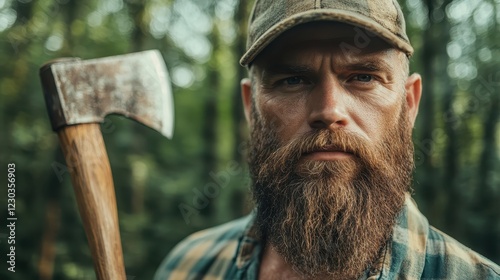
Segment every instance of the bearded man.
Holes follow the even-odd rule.
[[[500,279],[500,267],[462,245],[450,237],[430,226],[409,195],[413,165],[413,147],[411,136],[421,95],[421,77],[417,74],[409,75],[409,58],[414,51],[406,35],[404,17],[396,0],[257,0],[250,19],[247,50],[239,63],[249,68],[250,78],[242,81],[242,98],[251,133],[249,152],[249,163],[256,210],[248,217],[194,234],[179,244],[170,254],[157,272],[156,279]]]

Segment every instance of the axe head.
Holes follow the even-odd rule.
[[[40,74],[48,111],[52,126],[55,131],[65,126],[86,123],[103,122],[106,115],[111,114],[120,114],[133,119],[159,132],[170,139],[173,134],[174,112],[172,93],[168,73],[161,54],[156,50],[142,52],[110,57],[86,60],[81,60],[77,58],[67,58],[48,63],[41,67]]]

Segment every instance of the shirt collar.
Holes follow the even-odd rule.
[[[255,221],[255,217],[256,215],[255,210],[250,213],[249,222],[246,227],[240,240],[236,256],[236,264],[239,270],[246,267],[252,259],[255,254],[256,245],[260,245],[261,239]],[[261,252],[256,252],[259,254]]]

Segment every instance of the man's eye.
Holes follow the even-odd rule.
[[[304,80],[300,77],[296,76],[292,77],[290,77],[285,79],[284,82],[288,85],[295,85],[299,84]]]
[[[354,79],[361,82],[371,82],[373,80],[373,76],[366,74],[359,74],[355,76]]]

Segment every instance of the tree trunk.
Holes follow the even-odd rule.
[[[202,125],[202,136],[204,147],[202,157],[204,169],[202,175],[202,182],[210,182],[212,179],[209,174],[216,171],[218,167],[217,150],[217,135],[218,109],[218,97],[221,90],[221,78],[218,71],[217,54],[220,50],[221,41],[216,22],[214,22],[212,33],[210,35],[210,42],[212,42],[212,58],[208,63],[207,80],[206,78],[207,89],[204,93],[204,104],[203,113],[204,117]],[[211,202],[205,207],[202,212],[203,215],[210,215],[213,211],[215,203]]]
[[[38,264],[39,274],[40,280],[49,280],[53,278],[54,263],[56,254],[56,241],[57,233],[59,229],[60,219],[60,206],[58,198],[52,198],[48,200],[45,217],[45,229],[43,234],[42,241],[40,257]]]
[[[498,253],[500,250],[500,233],[497,225],[500,218],[498,207],[498,202],[500,199],[500,195],[498,195],[500,189],[498,185],[494,185],[494,181],[493,175],[498,173],[498,167],[495,172],[495,165],[499,165],[497,146],[498,139],[496,139],[498,124],[500,120],[500,97],[498,93],[492,93],[492,97],[490,109],[484,124],[483,149],[479,165],[478,175],[480,180],[479,182],[477,198],[477,205],[481,207],[482,216],[486,221],[485,225],[491,228],[487,231],[482,233],[478,231],[479,237],[478,239],[483,241],[481,244],[481,250],[486,256],[491,258],[495,257],[499,258]]]
[[[440,42],[436,47],[441,55],[442,60],[436,72],[441,74],[439,76],[440,86],[443,90],[444,100],[443,104],[444,124],[444,130],[447,137],[447,144],[444,159],[444,172],[442,184],[446,199],[444,218],[448,232],[456,238],[460,238],[463,233],[463,228],[464,224],[461,220],[463,216],[462,208],[456,206],[465,204],[458,180],[459,172],[459,158],[460,150],[457,129],[458,125],[457,116],[454,110],[453,105],[455,100],[456,88],[454,83],[447,73],[447,67],[449,63],[446,47],[450,40],[450,24],[448,19],[445,15],[442,22],[438,25]],[[453,0],[446,0],[439,8],[442,14],[446,15],[446,9]]]
[[[56,255],[56,249],[57,233],[58,235],[61,216],[61,205],[60,200],[63,183],[62,179],[64,174],[70,174],[64,172],[62,173],[51,173],[45,181],[43,193],[41,194],[46,202],[46,207],[43,225],[43,230],[41,244],[40,256],[38,262],[38,272],[40,280],[49,280],[53,278],[53,274]],[[57,148],[53,158],[55,162],[60,162],[64,161],[64,157],[60,148]]]
[[[247,76],[246,69],[240,66],[239,65],[235,81],[232,99],[232,104],[233,114],[232,112],[235,138],[235,145],[233,151],[233,159],[239,163],[243,163],[244,161],[245,153],[247,145],[244,139],[247,139],[245,127],[245,123],[246,123],[243,110],[241,95],[240,81]],[[247,0],[240,0],[238,6],[234,19],[238,27],[238,30],[234,45],[234,51],[235,55],[238,59],[242,56],[246,49],[247,21],[249,14],[249,6]]]
[[[128,0],[127,3],[129,10],[129,16],[132,20],[134,24],[133,25],[130,37],[130,52],[138,52],[143,50],[143,46],[146,39],[146,36],[143,30],[145,29],[143,22],[145,11],[145,0],[132,1]],[[139,213],[143,210],[145,187],[146,185],[145,180],[142,180],[136,177],[137,171],[132,169],[132,183],[129,195],[130,195],[130,213],[135,214]],[[131,124],[132,135],[135,136],[141,135],[138,125]],[[133,146],[129,149],[137,154],[141,154],[140,148],[136,146]],[[134,169],[134,163],[128,166],[133,169]]]
[[[436,183],[435,167],[432,161],[432,155],[434,147],[433,138],[433,132],[435,128],[435,110],[434,106],[435,102],[435,81],[434,79],[435,73],[433,65],[438,55],[435,48],[434,34],[436,27],[433,21],[432,12],[436,4],[434,0],[425,0],[428,10],[428,17],[429,23],[423,34],[422,58],[423,70],[423,91],[420,108],[421,133],[420,137],[416,142],[416,149],[420,150],[423,157],[421,166],[419,167],[423,176],[420,177],[418,190],[421,194],[425,204],[423,208],[427,210],[427,214],[432,216],[432,213],[436,213],[435,208],[436,197],[439,189]],[[428,217],[432,220],[436,220],[437,217]]]

